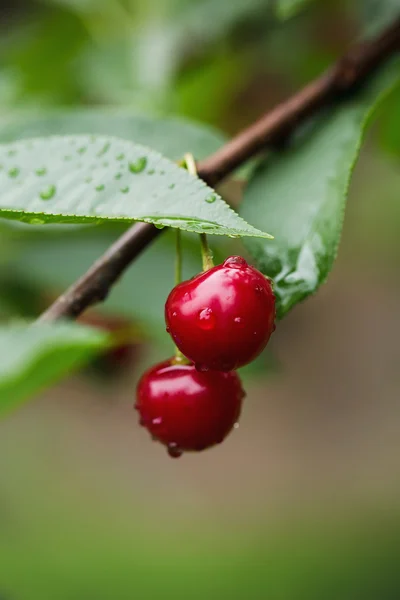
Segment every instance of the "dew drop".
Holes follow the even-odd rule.
[[[43,167],[44,168],[40,168],[35,171],[36,175],[42,177],[40,176],[45,176],[47,173],[47,169]]]
[[[124,160],[125,156],[126,155],[122,153],[118,155],[117,154],[116,160],[120,161]]]
[[[191,300],[191,294],[189,292],[185,292],[184,296],[183,297],[183,302],[189,302],[187,301]]]
[[[239,325],[243,323],[243,321],[242,317],[237,317],[235,318],[234,319],[234,323]]]
[[[161,425],[162,423],[162,419],[163,421],[162,417],[157,417],[152,419],[152,425]]]
[[[105,190],[105,185],[103,184],[99,184],[96,188],[95,187],[96,191],[100,192]]]
[[[45,224],[45,221],[43,219],[37,218],[31,218],[29,221],[30,224],[35,225],[41,225]]]
[[[108,141],[99,151],[97,154],[98,157],[104,156],[109,150],[111,145],[110,141],[109,143]]]
[[[123,188],[122,187],[120,191],[125,194],[129,193],[130,189],[129,186],[127,186]]]
[[[207,307],[201,310],[198,315],[198,319],[200,328],[204,330],[210,330],[214,328],[216,319],[212,309]]]
[[[169,333],[170,333],[170,328],[168,327],[166,327],[166,332]]]
[[[87,151],[87,147],[85,146],[83,146],[77,149],[77,153],[81,155],[85,153]]]
[[[178,446],[178,444],[172,442],[167,445],[167,451],[170,457],[174,458],[178,458],[182,456],[183,452]]]
[[[89,176],[89,177],[86,178],[85,183],[91,183],[93,180],[93,178]]]
[[[20,169],[16,167],[12,167],[8,172],[9,177],[11,178],[15,178],[19,175],[20,171]]]
[[[177,315],[177,313],[175,310],[172,314],[172,316],[174,319]]]
[[[154,225],[156,228],[161,230],[165,228],[166,227],[162,224],[158,223],[154,223]]]
[[[206,365],[200,363],[196,363],[195,365],[195,369],[200,372],[207,372],[209,371],[209,367]]]
[[[120,180],[122,178],[123,174],[122,173],[118,173],[115,175],[115,179],[118,180]]]
[[[170,188],[168,189],[174,189],[175,187],[175,183],[171,183],[168,187]]]
[[[248,266],[248,264],[245,259],[239,256],[231,256],[224,261],[223,266],[227,267],[236,268],[242,268]]]
[[[239,424],[237,421],[234,425],[234,429],[238,429],[239,428]]]
[[[216,195],[213,194],[209,196],[204,200],[208,203],[213,203],[215,202],[217,198]]]
[[[50,185],[47,187],[39,193],[41,199],[46,201],[51,199],[55,196],[56,192],[56,186],[52,185]]]
[[[260,295],[261,294],[262,294],[264,290],[263,289],[261,286],[257,285],[255,287],[255,292]]]
[[[141,157],[136,160],[137,161],[129,163],[129,168],[130,172],[136,174],[142,172],[145,168],[147,164],[147,158],[145,157]]]
[[[150,175],[154,174],[155,173],[155,169],[151,169],[149,170],[148,170],[147,174]]]

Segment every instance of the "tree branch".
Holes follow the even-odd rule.
[[[358,89],[380,64],[400,49],[400,19],[398,19],[378,37],[355,46],[330,69],[286,101],[280,104],[252,125],[240,133],[215,153],[198,164],[198,176],[213,187],[239,166],[261,151],[284,142],[297,126],[321,109],[335,102],[340,102],[344,97]],[[39,321],[53,321],[62,317],[77,317],[88,307],[106,298],[112,286],[130,264],[161,232],[152,225],[140,223],[133,226],[119,238],[91,268],[63,294],[40,317]]]

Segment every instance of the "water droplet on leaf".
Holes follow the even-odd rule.
[[[19,175],[20,171],[20,169],[16,167],[12,167],[8,172],[9,177],[14,178],[15,178]]]
[[[127,187],[121,188],[121,192],[125,194],[129,193],[130,189],[129,186],[125,186]]]
[[[51,199],[55,196],[56,192],[56,186],[52,185],[49,186],[40,192],[40,197],[42,200],[46,200],[46,201]]]
[[[217,199],[217,197],[213,194],[211,195],[206,198],[206,202],[209,203],[214,203]]]
[[[105,185],[104,184],[100,184],[94,189],[99,192],[104,191],[105,187]]]
[[[145,168],[147,164],[147,158],[145,157],[141,157],[136,160],[137,161],[129,163],[129,168],[130,172],[136,174],[142,172]]]
[[[45,176],[47,173],[47,169],[43,167],[44,168],[40,168],[35,171],[36,175],[39,176]]]
[[[110,148],[111,144],[112,143],[108,142],[103,146],[102,150],[101,148],[97,154],[98,157],[100,157],[106,154]]]

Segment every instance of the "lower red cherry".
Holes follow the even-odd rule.
[[[147,428],[153,438],[166,446],[171,457],[179,457],[184,451],[200,451],[221,443],[235,426],[240,415],[242,402],[245,395],[239,377],[236,373],[210,372],[204,373],[197,371],[192,364],[174,364],[174,358],[150,368],[142,377],[138,384],[136,408],[139,412],[141,425]]]
[[[232,256],[222,264],[179,284],[171,292],[165,305],[165,316],[167,329],[180,351],[194,363],[199,370],[211,370],[229,371],[249,363],[264,349],[275,327],[275,299],[270,280],[239,256]]]

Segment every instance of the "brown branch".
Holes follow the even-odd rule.
[[[284,142],[293,130],[306,119],[331,103],[340,101],[343,97],[356,90],[374,71],[385,60],[400,49],[400,17],[378,37],[355,46],[330,69],[289,99],[279,105],[235,137],[218,151],[198,164],[198,175],[210,185],[214,186],[241,165],[262,150]],[[161,232],[150,224],[139,223],[133,226],[116,241],[101,258],[42,314],[39,321],[52,321],[62,317],[77,317],[88,307],[106,298],[111,287],[130,264],[152,240]]]

